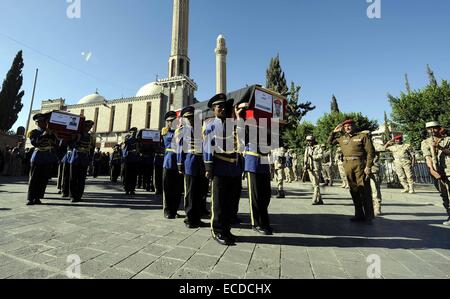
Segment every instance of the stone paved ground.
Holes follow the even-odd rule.
[[[400,195],[398,190],[384,190],[384,216],[376,221],[373,226],[351,224],[348,220],[353,211],[348,192],[338,187],[323,188],[325,206],[311,206],[309,185],[297,183],[287,185],[287,199],[273,199],[270,208],[271,218],[276,234],[272,236],[261,237],[249,229],[248,198],[245,193],[241,201],[240,212],[244,223],[232,231],[241,239],[237,246],[224,248],[211,239],[209,229],[188,230],[184,227],[182,219],[169,221],[162,217],[161,198],[150,194],[140,193],[133,198],[124,197],[118,185],[113,186],[104,179],[90,180],[88,184],[85,203],[72,204],[55,194],[55,184],[50,185],[42,206],[25,207],[26,181],[0,177],[0,278],[66,278],[66,270],[70,263],[66,258],[73,253],[80,256],[82,278],[133,278],[137,279],[182,278],[367,278],[368,257],[373,254],[380,256],[382,278],[450,278],[450,229],[441,225],[445,217],[440,199],[435,193],[424,191],[416,195]]]

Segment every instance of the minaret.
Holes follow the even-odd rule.
[[[190,61],[188,55],[188,43],[189,21],[189,0],[174,0],[173,15],[172,43],[171,54],[169,61],[169,78],[170,78],[182,75],[190,76]]]
[[[217,39],[217,46],[215,50],[216,56],[216,94],[222,93],[226,94],[227,90],[227,83],[226,60],[228,51],[226,47],[226,41],[223,35],[219,35]]]

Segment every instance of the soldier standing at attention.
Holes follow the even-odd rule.
[[[165,148],[165,152],[163,168],[163,187],[164,191],[163,196],[163,201],[164,217],[168,219],[173,219],[177,218],[177,213],[182,197],[183,176],[179,173],[177,165],[176,144],[175,130],[173,127],[173,123],[177,116],[176,112],[170,111],[165,114],[166,127],[162,129],[161,134]]]
[[[415,157],[412,151],[410,144],[403,144],[403,136],[396,136],[385,145],[387,151],[392,152],[394,159],[394,163],[397,175],[398,175],[400,182],[404,189],[401,193],[408,193],[413,194],[415,193],[414,186],[414,180],[413,169],[415,162]]]
[[[202,147],[194,137],[194,117],[195,107],[189,106],[182,110],[180,116],[182,119],[183,125],[178,129],[176,134],[177,138],[177,163],[180,174],[184,175],[184,204],[186,216],[184,222],[187,228],[193,229],[205,226],[207,225],[201,221],[202,213],[205,206],[202,206],[205,188],[204,189],[205,168],[201,151]]]
[[[426,124],[426,127],[431,136],[422,142],[421,147],[422,152],[425,158],[436,188],[439,191],[442,198],[444,207],[449,217],[443,224],[450,227],[450,203],[449,205],[450,190],[450,138],[442,134],[442,128],[439,122],[434,121]]]
[[[251,221],[253,230],[263,235],[272,235],[273,231],[270,224],[268,209],[271,198],[271,182],[270,167],[268,158],[269,154],[262,153],[258,140],[260,127],[253,131],[258,136],[249,136],[250,129],[244,125],[246,114],[246,101],[237,104],[235,108],[235,112],[238,123],[237,132],[240,149],[245,149],[244,154],[244,170],[247,174],[247,178],[249,195]]]
[[[158,145],[155,151],[154,158],[154,163],[153,184],[155,188],[155,195],[159,195],[163,194],[163,171],[164,157],[164,153],[165,149],[160,146],[162,145]]]
[[[349,188],[347,179],[345,174],[345,170],[343,165],[344,157],[341,149],[338,145],[335,156],[335,162],[338,168],[338,169],[342,182],[341,188],[349,189],[347,188]]]
[[[284,184],[285,173],[284,175],[284,170],[286,162],[285,155],[285,149],[282,147],[279,148],[274,150],[273,153],[273,160],[275,172],[275,176],[277,183],[277,197],[275,198],[285,198]]]
[[[31,167],[29,179],[29,185],[27,198],[28,202],[27,205],[41,204],[40,198],[42,199],[50,177],[53,163],[55,163],[57,159],[56,154],[57,136],[48,129],[48,116],[41,114],[37,114],[32,118],[37,124],[38,128],[32,131],[27,135],[35,149],[31,158]]]
[[[294,181],[299,181],[298,161],[298,156],[296,151],[294,150],[291,151],[292,159],[292,167],[293,177]]]
[[[121,160],[122,154],[119,143],[114,146],[114,150],[110,158],[110,181],[113,183],[117,183],[118,178],[120,174],[121,162]]]
[[[236,148],[228,148],[232,145],[235,146],[237,142],[233,123],[233,128],[227,130],[227,124],[226,119],[227,115],[226,106],[227,99],[225,94],[219,94],[210,99],[208,106],[214,113],[215,119],[207,124],[204,134],[203,153],[206,171],[206,177],[212,181],[211,202],[212,206],[211,225],[211,230],[212,236],[220,245],[235,245],[236,238],[231,232],[231,220],[234,206],[237,197],[240,197],[242,173]]]
[[[135,192],[137,180],[138,170],[140,158],[137,148],[137,139],[136,137],[138,129],[134,127],[129,130],[129,134],[125,138],[123,154],[123,161],[124,159],[123,168],[123,182],[126,195],[135,195]]]
[[[321,162],[323,158],[323,154],[322,147],[316,143],[314,136],[307,136],[306,140],[308,145],[305,150],[304,161],[304,165],[305,169],[303,170],[307,171],[314,190],[313,197],[313,205],[324,205],[321,194],[320,189],[319,179],[321,168]]]
[[[355,216],[350,220],[353,222],[365,222],[370,225],[374,216],[373,205],[371,193],[370,182],[371,170],[373,163],[375,152],[371,139],[368,134],[356,131],[354,120],[347,120],[342,124],[338,125],[331,134],[328,140],[329,144],[334,145],[339,144],[342,150],[344,157],[344,166],[347,179],[350,187],[350,191],[355,208]],[[337,135],[344,130],[343,134]]]
[[[333,159],[331,146],[328,150],[325,144],[324,144],[322,145],[321,145],[323,153],[322,164],[322,172],[324,180],[325,186],[333,186]]]
[[[370,176],[370,182],[372,191],[372,195],[374,210],[374,215],[377,216],[381,215],[381,205],[382,201],[381,186],[382,181],[381,172],[381,153],[385,150],[382,144],[376,142],[376,140],[372,139],[373,145],[374,145],[375,153],[372,169],[372,173]]]
[[[95,146],[95,138],[89,133],[94,125],[94,121],[86,120],[84,124],[83,132],[77,136],[77,140],[68,145],[72,150],[72,152],[69,163],[71,164],[70,170],[69,195],[71,199],[71,202],[80,202],[84,193],[86,177],[89,165],[91,165]]]

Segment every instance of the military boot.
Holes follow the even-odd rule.
[[[414,185],[409,185],[409,193],[411,194],[415,194],[415,192]]]
[[[381,215],[381,205],[380,201],[375,199],[373,202],[374,212],[374,214],[376,217]]]

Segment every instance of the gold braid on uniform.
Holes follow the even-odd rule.
[[[165,127],[161,130],[161,135],[163,136],[167,135],[170,129],[171,128]]]

